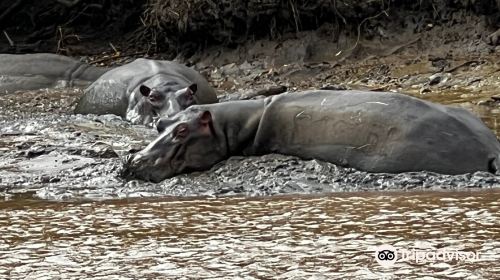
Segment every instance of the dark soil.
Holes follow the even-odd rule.
[[[104,52],[120,55],[138,52],[142,54],[155,55],[162,54],[171,58],[179,56],[186,58],[211,46],[222,46],[234,48],[256,40],[266,39],[280,42],[292,38],[300,38],[301,32],[321,29],[331,42],[340,43],[347,38],[355,38],[364,40],[383,39],[390,33],[411,31],[416,34],[435,26],[449,27],[463,23],[471,17],[480,18],[481,37],[494,45],[498,43],[498,35],[490,37],[500,26],[500,0],[426,0],[416,1],[394,0],[369,0],[365,1],[345,0],[322,0],[316,1],[294,0],[233,0],[229,1],[193,0],[186,1],[142,0],[137,1],[95,0],[88,1],[74,0],[29,1],[23,0],[13,0],[0,2],[0,25],[5,34],[0,34],[0,52],[20,53],[33,52],[55,52],[70,55],[93,55]]]

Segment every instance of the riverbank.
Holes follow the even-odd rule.
[[[0,183],[1,195],[7,199],[25,195],[58,200],[180,196],[200,196],[306,194],[363,191],[453,190],[499,188],[500,176],[483,172],[454,176],[420,172],[396,174],[371,174],[319,161],[306,161],[292,157],[277,155],[258,157],[233,157],[208,171],[182,175],[155,184],[133,180],[127,182],[120,178],[121,156],[145,146],[156,136],[156,132],[142,126],[134,126],[115,116],[81,116],[72,114],[75,102],[83,94],[81,90],[60,89],[23,92],[0,96],[0,151]],[[436,72],[434,60],[426,59],[422,56],[410,56],[412,48],[408,47],[386,57],[355,60],[336,65],[325,63],[289,63],[272,68],[261,58],[240,63],[207,63],[208,57],[194,65],[219,91],[221,100],[246,98],[257,89],[284,84],[290,91],[324,87],[346,89],[396,90],[422,98],[466,108],[478,115],[499,135],[499,108],[496,89],[500,86],[499,77],[488,73],[496,73],[496,53],[488,53],[476,58],[458,56],[444,60],[448,71]]]
[[[440,175],[424,172],[396,174],[370,174],[318,161],[306,161],[291,157],[276,155],[244,158],[234,157],[205,172],[182,175],[154,184],[134,180],[126,182],[119,177],[122,156],[145,145],[155,137],[155,132],[141,126],[133,126],[115,116],[80,116],[71,114],[76,101],[82,94],[81,90],[58,89],[23,92],[0,96],[0,195],[7,198],[25,193],[46,199],[94,199],[154,196],[217,196],[242,194],[252,196],[298,193],[303,194],[350,191],[472,189],[500,188],[500,176],[482,172],[455,176]],[[500,47],[490,41],[491,27],[486,24],[486,17],[465,9],[458,9],[447,14],[447,20],[412,23],[416,18],[409,18],[406,25],[391,25],[393,21],[383,21],[379,17],[362,22],[363,33],[348,33],[346,29],[339,33],[334,26],[325,24],[314,30],[292,32],[277,39],[252,39],[233,46],[222,45],[210,46],[190,54],[181,51],[175,60],[192,66],[204,75],[219,92],[220,101],[261,97],[251,95],[259,89],[275,86],[285,86],[291,91],[319,88],[396,91],[432,101],[466,108],[481,117],[496,134],[500,136]],[[83,55],[81,59],[96,65],[120,65],[141,56],[159,59],[170,57],[168,53],[126,55],[113,51],[94,55]],[[391,9],[394,20],[408,14]]]

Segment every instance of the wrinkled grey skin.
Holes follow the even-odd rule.
[[[12,92],[20,90],[33,90],[45,88],[62,87],[86,87],[96,80],[103,74],[109,70],[109,68],[103,68],[95,67],[65,56],[46,53],[41,53],[37,54],[25,54],[21,55],[7,54],[0,54],[0,94]]]
[[[194,99],[196,104],[202,104],[217,103],[216,93],[203,76],[189,67],[170,61],[151,60],[140,58],[130,63],[114,69],[106,73],[85,90],[84,96],[78,102],[75,113],[84,114],[113,114],[118,115],[134,123],[148,124],[156,114],[167,112],[171,114],[186,108],[178,104],[179,90],[184,90],[192,84],[197,84],[197,90]],[[160,109],[152,110],[151,104],[140,91],[142,85],[165,97]],[[177,110],[162,107],[169,106],[176,103]]]
[[[157,182],[174,175],[195,170],[206,170],[216,163],[234,155],[259,155],[273,153],[296,156],[306,159],[317,159],[370,172],[398,173],[408,171],[429,171],[446,174],[458,174],[479,171],[497,172],[500,161],[500,144],[493,133],[475,116],[465,110],[432,103],[400,94],[392,93],[353,91],[329,91],[325,90],[283,94],[259,100],[228,102],[210,105],[194,105],[170,119],[161,119],[158,124],[161,135],[141,151],[128,157],[124,164],[124,175]]]
[[[152,89],[144,85],[140,86],[139,91],[141,92],[142,96],[134,106],[128,108],[125,119],[135,124],[144,124],[146,125],[154,123],[154,118],[162,116],[167,117],[173,115],[182,110],[192,105],[196,104],[195,98],[197,90],[197,84],[193,84],[188,87],[175,91],[177,92],[172,93],[169,86],[161,85]]]

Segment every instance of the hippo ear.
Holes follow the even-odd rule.
[[[188,88],[189,92],[190,90],[191,95],[194,95],[197,91],[197,85],[198,84],[195,83],[191,84]]]
[[[211,123],[212,121],[212,116],[210,112],[211,111],[205,111],[201,113],[200,118],[200,124],[202,124],[206,125]]]
[[[201,134],[211,136],[212,134],[212,127],[211,129],[212,123],[212,116],[210,112],[211,111],[204,111],[204,112],[200,114],[199,121],[200,132]]]
[[[174,132],[174,137],[178,139],[182,139],[186,138],[189,134],[189,128],[187,124],[186,123],[182,123],[175,127]]]
[[[139,89],[141,94],[146,97],[148,97],[151,91],[151,88],[148,87],[144,85],[141,85]]]

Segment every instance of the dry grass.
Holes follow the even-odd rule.
[[[142,22],[150,40],[155,40],[159,37],[166,38],[166,43],[172,43],[176,41],[182,41],[183,38],[205,40],[220,43],[231,43],[255,34],[275,36],[284,31],[292,31],[299,32],[302,28],[302,18],[320,18],[316,15],[318,11],[329,12],[335,0],[306,1],[302,0],[166,0],[149,0],[146,5],[142,20]],[[280,30],[276,31],[276,25]]]
[[[441,20],[439,14],[448,9],[445,4],[448,0],[422,0],[416,1],[394,0],[238,0],[147,0],[142,17],[143,28],[138,32],[138,36],[144,41],[148,41],[151,46],[163,48],[167,47],[177,52],[186,48],[186,42],[191,47],[197,48],[212,44],[239,44],[246,41],[261,38],[279,39],[283,34],[315,29],[326,23],[333,27],[338,32],[343,29],[348,29],[357,33],[358,37],[363,33],[363,25],[367,25],[369,21],[378,21],[391,20],[392,15],[388,13],[389,6],[395,10],[412,10],[424,16],[430,14],[430,18],[437,21]],[[456,8],[469,8],[473,5],[478,5],[486,0],[471,1],[460,0]],[[496,4],[488,2],[487,7],[495,8]]]

